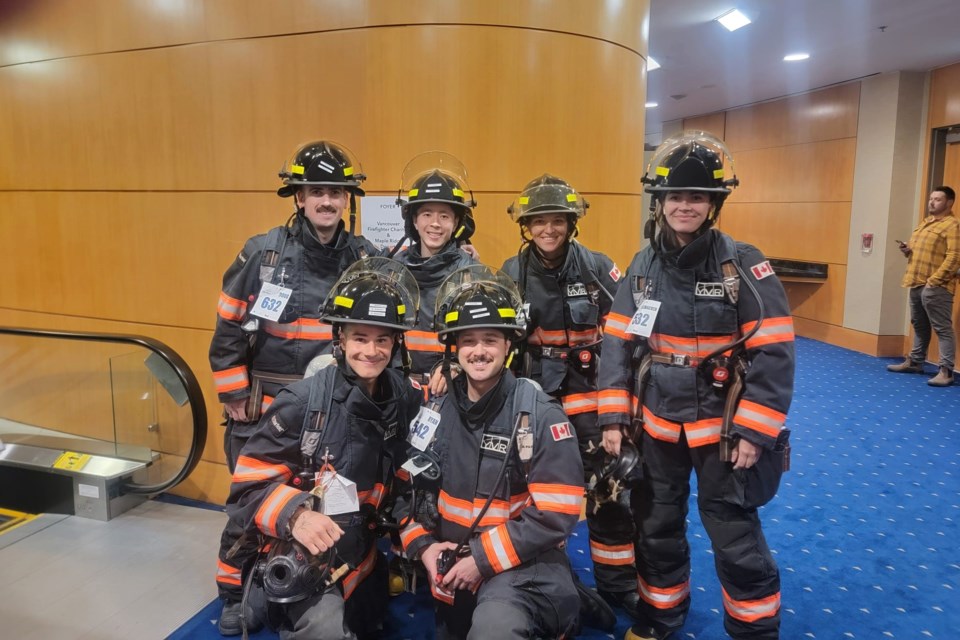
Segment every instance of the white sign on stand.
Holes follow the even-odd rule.
[[[360,233],[373,244],[382,248],[392,249],[404,235],[404,223],[402,218],[400,206],[396,204],[396,196],[366,196],[360,200],[361,206],[361,217]],[[409,239],[405,244],[409,245]]]

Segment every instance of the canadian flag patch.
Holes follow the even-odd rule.
[[[615,263],[614,263],[611,270],[609,272],[610,277],[615,281],[613,282],[618,282],[622,274]]]
[[[769,276],[774,275],[774,272],[768,260],[760,263],[751,267],[751,271],[757,280],[761,280]]]
[[[569,421],[550,425],[550,430],[554,440],[559,441],[573,437],[573,435]]]

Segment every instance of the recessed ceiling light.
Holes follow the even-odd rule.
[[[647,71],[651,71],[659,68],[662,66],[652,57],[648,55],[647,62]]]
[[[731,32],[736,30],[751,23],[751,20],[738,10],[737,9],[733,9],[716,18],[716,20]]]
[[[807,53],[795,53],[784,56],[783,61],[799,61],[808,59],[811,56]]]
[[[657,102],[650,101],[645,103],[645,108],[654,108],[658,106]]]

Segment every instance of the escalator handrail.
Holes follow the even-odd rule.
[[[128,334],[115,334],[37,329],[29,328],[0,326],[0,334],[97,342],[108,342],[140,345],[156,353],[171,366],[184,386],[190,404],[193,421],[193,430],[190,449],[186,463],[171,480],[152,485],[128,483],[122,488],[128,493],[150,495],[161,493],[175,486],[188,477],[200,461],[207,437],[207,418],[206,407],[201,388],[192,370],[178,353],[161,341],[144,336]]]

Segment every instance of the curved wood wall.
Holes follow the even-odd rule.
[[[625,265],[640,245],[647,2],[430,1],[386,2],[265,3],[252,0],[169,2],[39,0],[0,10],[0,90],[0,234],[8,248],[5,284],[0,293],[0,324],[140,333],[159,338],[177,349],[205,382],[211,426],[204,462],[180,491],[186,495],[221,502],[228,483],[220,442],[219,413],[206,358],[221,276],[246,238],[284,221],[291,204],[274,196],[277,169],[301,141],[325,137],[347,144],[363,162],[369,194],[394,193],[405,161],[421,151],[440,148],[457,156],[467,165],[479,204],[476,243],[485,262],[498,267],[518,247],[518,232],[504,210],[526,181],[547,170],[566,178],[592,201],[580,238]]]

